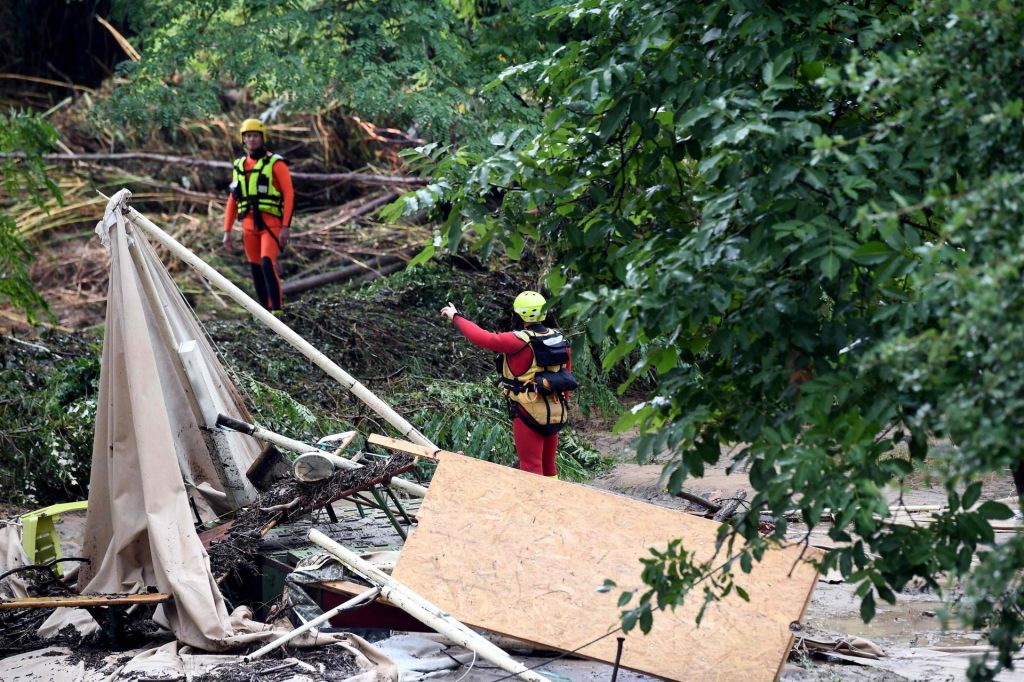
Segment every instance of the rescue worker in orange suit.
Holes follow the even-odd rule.
[[[458,331],[473,344],[500,354],[503,392],[510,402],[510,413],[513,419],[513,436],[521,470],[550,477],[557,477],[556,454],[560,430],[568,420],[567,392],[563,390],[546,395],[536,387],[541,381],[541,373],[546,371],[545,376],[564,370],[563,374],[571,370],[568,344],[559,332],[543,325],[545,298],[537,292],[525,291],[516,296],[513,307],[517,331],[494,333],[483,329],[460,314],[452,303],[441,309],[440,314],[452,321]],[[538,354],[546,352],[555,348],[556,355],[538,359]],[[573,378],[571,388],[577,387]]]
[[[279,155],[270,153],[266,148],[266,127],[257,119],[247,119],[241,124],[240,135],[247,154],[233,162],[232,179],[224,223],[223,247],[229,251],[232,247],[232,229],[238,216],[242,217],[244,250],[249,264],[257,300],[266,308],[276,314],[282,310],[282,288],[277,266],[277,257],[287,244],[294,205],[294,191],[286,160]]]

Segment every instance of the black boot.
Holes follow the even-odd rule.
[[[265,307],[268,307],[268,297],[267,293],[266,280],[262,266],[260,264],[250,263],[250,269],[256,295],[256,300]]]
[[[282,310],[281,290],[273,261],[267,257],[262,258],[262,272],[264,277],[267,296],[270,310]]]

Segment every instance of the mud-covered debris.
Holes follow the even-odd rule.
[[[271,522],[282,522],[296,518],[326,505],[343,493],[364,486],[372,481],[380,479],[389,480],[391,476],[407,467],[413,459],[408,455],[396,454],[385,461],[371,462],[358,469],[336,471],[330,478],[311,483],[304,483],[291,478],[281,480],[266,492],[261,494],[253,504],[238,512],[226,537],[214,541],[208,549],[213,575],[218,576],[237,573],[242,567],[253,565],[264,531]],[[266,510],[290,503],[298,497],[299,502],[288,509]]]
[[[288,657],[283,660],[279,657],[285,655],[278,651],[277,658],[271,656],[247,663],[240,661],[220,665],[192,679],[196,682],[248,682],[255,679],[265,682],[274,682],[304,678],[316,682],[342,680],[349,678],[360,671],[353,654],[338,646],[327,646],[311,649],[292,649],[287,652]]]

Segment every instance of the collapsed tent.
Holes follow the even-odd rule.
[[[211,569],[209,559],[195,528],[197,515],[203,522],[255,500],[255,490],[244,474],[260,450],[256,442],[241,434],[211,429],[219,412],[248,418],[248,412],[199,324],[145,236],[127,215],[129,192],[124,189],[111,199],[97,233],[111,251],[111,270],[86,525],[82,553],[89,561],[80,568],[77,587],[80,594],[140,593],[154,588],[173,597],[159,606],[153,619],[171,630],[179,643],[206,651],[225,651],[277,637],[282,631],[254,621],[245,606],[229,613]],[[56,609],[40,630],[41,637],[51,636],[70,624],[83,631],[98,627],[83,609]],[[318,643],[343,642],[364,653],[363,660],[388,661],[356,637],[320,634]],[[393,667],[380,666],[382,680],[393,676]],[[312,638],[296,644],[311,644]]]

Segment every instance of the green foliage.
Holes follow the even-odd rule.
[[[275,388],[258,380],[244,370],[229,370],[230,375],[235,384],[245,394],[247,404],[251,409],[253,418],[258,424],[271,431],[285,435],[291,438],[313,444],[325,435],[342,432],[354,428],[350,424],[332,417],[319,415],[284,391]]]
[[[220,112],[219,94],[230,82],[244,87],[260,101],[311,111],[338,100],[350,111],[380,123],[396,125],[432,139],[482,141],[506,120],[536,121],[539,114],[511,82],[485,94],[478,87],[509,66],[528,60],[556,46],[556,36],[536,13],[552,4],[541,0],[525,0],[471,3],[452,0],[430,3],[402,0],[343,3],[303,0],[278,3],[255,3],[244,0],[159,0],[143,3],[116,2],[119,14],[138,35],[135,40],[143,58],[139,64],[126,62],[119,68],[128,81],[114,91],[107,112],[115,118],[144,128],[154,122],[170,129],[181,119]]]
[[[563,329],[563,334],[572,341],[572,372],[579,382],[580,388],[573,392],[574,404],[579,407],[580,416],[599,415],[603,418],[616,418],[621,411],[621,405],[612,388],[614,384],[613,373],[603,368],[599,359],[608,351],[607,345],[603,349],[588,337],[585,332],[572,329]]]
[[[39,312],[52,316],[47,303],[35,290],[30,279],[28,268],[33,258],[32,252],[19,235],[16,216],[10,215],[5,207],[28,196],[38,207],[43,207],[48,198],[53,197],[59,202],[62,194],[56,184],[47,176],[41,155],[51,150],[57,138],[55,130],[45,120],[34,114],[12,110],[7,113],[0,113],[0,153],[16,155],[0,159],[0,175],[2,182],[0,189],[0,304],[6,303],[24,312],[30,322],[36,321]]]
[[[461,451],[470,456],[508,466],[516,464],[517,458],[512,436],[512,427],[505,400],[493,385],[464,382],[436,381],[427,384],[422,391],[399,399],[404,403],[415,404],[409,418],[413,423],[422,425],[421,432],[440,447],[452,451]],[[575,481],[583,481],[610,468],[610,460],[596,451],[570,426],[561,431],[556,462],[560,478]]]
[[[0,444],[0,498],[8,502],[33,505],[86,498],[90,473],[99,376],[99,346],[68,341],[62,350],[66,356],[9,342],[0,344],[0,365],[5,379],[0,386]]]
[[[840,544],[821,562],[857,584],[865,620],[915,577],[938,591],[943,575],[970,579],[960,616],[977,626],[988,625],[1002,666],[1024,634],[1018,567],[1018,538],[996,548],[990,521],[1009,512],[995,503],[969,510],[960,496],[976,497],[975,480],[1021,463],[1024,411],[1024,344],[1021,336],[1022,206],[1016,196],[1024,170],[1024,81],[1005,77],[1019,69],[1024,14],[1000,0],[873,3],[813,1],[784,6],[738,0],[695,3],[580,0],[554,8],[545,16],[576,38],[534,65],[516,65],[504,75],[536,74],[532,96],[546,108],[541,132],[494,136],[492,151],[426,148],[409,153],[412,162],[435,167],[434,182],[392,210],[437,207],[443,233],[425,253],[467,241],[482,252],[516,257],[532,243],[554,246],[560,258],[547,283],[596,344],[608,344],[604,368],[626,365],[632,377],[654,377],[652,394],[619,420],[619,428],[639,427],[638,455],[647,459],[666,448],[674,455],[665,472],[673,490],[720,458],[724,443],[747,443],[731,466],[749,468],[754,510],[723,530],[723,549],[738,535],[747,541],[720,570],[747,569],[788,531],[783,521],[767,539],[758,533],[758,512],[799,508],[808,527],[816,527],[826,506],[839,512],[827,533]],[[877,521],[888,509],[885,487],[897,483],[916,466],[936,466],[953,504],[928,526],[895,526]],[[644,572],[661,608],[679,602],[697,582],[682,553]],[[928,435],[954,440],[956,447],[928,461]],[[909,443],[910,461],[887,455],[902,442]],[[979,663],[975,676],[995,674]]]

